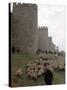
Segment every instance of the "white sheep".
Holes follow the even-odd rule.
[[[44,73],[44,69],[42,68],[38,71],[41,72],[42,75]]]
[[[28,72],[27,73],[27,77],[30,77],[31,73],[30,71]]]
[[[22,73],[23,73],[21,68],[20,67],[17,71],[16,69],[15,76],[16,76],[20,78],[21,78]]]
[[[37,74],[38,78],[39,77],[43,74],[42,73],[40,70]]]
[[[36,80],[37,78],[37,77],[36,73],[31,73],[30,76],[31,79]]]
[[[53,72],[53,68],[50,68],[50,71]]]
[[[30,72],[27,73],[27,77],[29,77],[31,79],[36,80],[37,78],[37,76],[35,72],[28,71]]]
[[[27,68],[31,66],[31,63],[28,63],[27,66]]]

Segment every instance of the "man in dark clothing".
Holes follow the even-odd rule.
[[[47,68],[48,66],[48,64],[44,64],[44,80],[46,85],[52,85],[53,79],[53,74],[49,68]]]
[[[44,74],[44,80],[47,86],[48,85],[52,85],[53,77],[53,75],[51,71],[47,69]]]

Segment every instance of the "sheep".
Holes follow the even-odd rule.
[[[20,68],[17,70],[16,71],[14,75],[18,77],[19,78],[21,78],[22,73],[23,73],[21,68]]]
[[[38,71],[38,69],[36,67],[35,70],[36,74]]]
[[[42,65],[37,65],[38,72],[40,69],[41,69]]]
[[[26,73],[30,71],[31,69],[29,66],[26,71]]]
[[[42,75],[44,73],[44,69],[42,68],[38,71],[41,72]]]
[[[26,67],[27,68],[31,66],[31,63],[28,63]]]
[[[42,63],[45,64],[47,62],[45,61]]]
[[[54,62],[53,60],[50,60],[50,63],[51,65],[55,63]]]
[[[37,78],[37,76],[35,72],[28,71],[30,72],[27,73],[27,77],[29,77],[31,79],[36,80]]]
[[[30,76],[31,79],[36,80],[37,80],[37,75],[35,73],[31,73]]]
[[[40,57],[40,61],[39,59],[40,63],[43,63],[43,61]]]
[[[59,65],[61,64],[58,65],[59,69],[60,70],[64,69],[64,65]]]
[[[53,68],[50,68],[50,71],[53,72]]]
[[[30,77],[31,73],[30,71],[28,72],[27,73],[27,77]]]
[[[34,69],[36,67],[36,63],[33,63],[32,66]]]
[[[35,60],[36,65],[38,62],[39,64],[39,60]]]
[[[30,78],[35,80],[36,78],[41,76],[44,72],[43,66],[45,63],[49,65],[48,66],[47,68],[49,68],[53,73],[53,69],[56,69],[57,68],[59,63],[57,61],[49,60],[43,60],[40,58],[39,60],[35,60],[34,62],[27,64],[28,68],[27,69],[27,76],[30,77]]]
[[[39,77],[43,74],[42,73],[40,70],[37,74],[38,78]]]
[[[62,64],[59,68],[59,70],[62,70],[60,71],[65,70],[65,68]]]

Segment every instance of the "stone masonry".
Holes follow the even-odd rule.
[[[18,3],[19,4],[13,3],[13,9],[11,19],[11,47],[13,47],[17,50],[18,48],[20,52],[25,53],[31,53],[35,54],[37,50],[37,5],[35,4],[28,4],[22,3],[24,4]]]

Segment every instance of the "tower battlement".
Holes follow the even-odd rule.
[[[37,29],[42,30],[47,30],[48,32],[48,27],[46,26],[42,26]]]
[[[13,3],[14,8],[15,7],[19,7],[17,6],[22,7],[26,6],[27,8],[27,6],[30,7],[37,7],[37,5],[36,4],[26,3]]]

